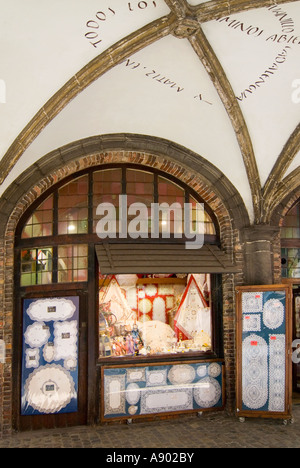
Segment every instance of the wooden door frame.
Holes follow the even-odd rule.
[[[12,410],[13,420],[13,428],[18,431],[80,425],[87,424],[88,418],[87,388],[88,350],[88,290],[81,285],[77,284],[65,285],[53,285],[52,283],[51,288],[44,286],[29,288],[23,291],[19,291],[18,295],[15,299],[14,332],[13,338],[14,342],[13,349],[13,372],[14,380],[12,388],[13,398],[13,406]],[[79,384],[78,389],[78,411],[74,413],[57,414],[32,416],[22,416],[20,409],[21,388],[22,354],[23,326],[23,303],[25,299],[40,299],[50,297],[78,296],[79,298],[79,340],[78,357],[79,373],[78,380]]]

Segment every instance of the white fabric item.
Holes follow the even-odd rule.
[[[48,364],[35,370],[27,379],[25,389],[25,396],[27,403],[35,409],[42,413],[48,414],[58,412],[69,404],[72,398],[76,397],[74,382],[70,374],[61,366],[53,364],[51,365]]]
[[[192,339],[196,334],[202,331],[211,337],[211,315],[210,308],[208,308],[204,298],[193,276],[192,275],[185,291],[174,320],[175,320],[176,326],[188,339]]]
[[[133,324],[136,319],[136,315],[134,311],[130,307],[123,293],[122,292],[118,282],[114,276],[107,287],[101,300],[101,303],[110,303],[110,312],[115,315],[119,323]]]

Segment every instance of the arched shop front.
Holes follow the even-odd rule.
[[[11,404],[14,429],[22,430],[146,417],[231,408],[234,400],[234,304],[229,298],[234,296],[234,279],[240,271],[232,247],[233,231],[227,207],[194,170],[183,170],[177,162],[164,160],[153,154],[125,152],[97,154],[74,160],[41,180],[24,196],[13,212],[7,225],[14,233],[14,241],[6,247],[14,249],[14,265],[12,269],[15,283],[6,282],[7,304],[10,297],[10,289],[14,290],[12,378],[14,383]],[[171,220],[171,237],[163,237],[164,219],[160,219],[159,239],[144,238],[120,238],[119,230],[115,239],[99,239],[96,230],[101,215],[97,214],[97,207],[103,203],[110,203],[119,210],[118,203],[122,194],[127,196],[128,207],[137,201],[148,207],[153,203],[177,203],[177,207],[190,202],[194,219],[196,203],[204,203],[204,246],[200,249],[187,250],[184,237],[177,236]]]
[[[182,148],[174,146],[172,157],[151,152],[120,150],[95,151],[94,139],[84,143],[94,150],[78,158],[76,144],[54,152],[41,160],[40,166],[47,175],[42,177],[27,170],[22,177],[24,184],[10,187],[1,213],[7,220],[3,227],[4,249],[3,303],[5,360],[1,367],[7,393],[2,402],[4,431],[43,428],[130,420],[209,411],[235,411],[237,415],[291,418],[291,360],[286,357],[291,346],[289,285],[281,285],[280,225],[292,203],[288,200],[285,211],[268,226],[248,227],[243,205],[227,180],[219,176],[218,193],[213,182],[219,173],[207,164],[201,165],[202,173],[196,165],[183,165]],[[96,231],[103,214],[98,207],[107,202],[119,213],[121,196],[127,195],[128,208],[139,202],[149,208],[154,203],[182,206],[186,203],[203,204],[204,245],[199,249],[186,249],[185,236],[177,236],[171,221],[171,236],[164,236],[164,219],[160,219],[159,238],[121,236],[118,222],[115,238],[100,239]],[[280,382],[265,380],[261,388],[251,381],[255,376],[245,370],[259,367],[255,351],[258,345],[280,353],[281,363],[275,374],[280,376]],[[268,314],[269,301],[274,304],[277,320],[275,325]],[[64,152],[64,164],[56,168],[53,162]],[[279,385],[282,391],[279,396],[267,390]],[[245,355],[255,358],[250,366],[244,364]],[[186,153],[193,163],[193,153]],[[128,214],[128,224],[135,217]],[[261,244],[265,245],[263,261]]]

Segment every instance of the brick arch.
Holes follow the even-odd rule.
[[[159,169],[161,173],[175,177],[178,181],[189,186],[202,199],[207,203],[215,215],[219,223],[221,232],[227,231],[232,229],[232,221],[224,204],[208,185],[204,183],[200,176],[186,170],[178,164],[170,161],[160,161],[158,157],[148,153],[144,153],[125,151],[110,152],[100,153],[82,157],[51,173],[36,183],[32,187],[19,201],[12,212],[6,227],[5,237],[12,235],[20,219],[35,202],[47,191],[55,188],[56,184],[63,183],[65,179],[69,180],[71,176],[77,177],[83,171],[90,168],[95,168],[95,170],[103,169],[112,165],[133,164],[138,169]]]
[[[282,227],[284,219],[287,214],[294,204],[300,201],[300,187],[299,189],[295,191],[287,197],[281,201],[279,205],[273,210],[271,219],[271,223],[273,226],[277,226]]]
[[[39,196],[63,179],[87,168],[112,164],[130,163],[156,169],[171,175],[190,187],[209,205],[219,222],[221,233],[234,228],[239,229],[250,225],[248,213],[240,195],[235,188],[219,169],[200,156],[185,148],[163,139],[140,135],[116,134],[118,135],[104,135],[74,142],[50,153],[42,158],[28,169],[18,178],[12,184],[3,195],[0,202],[0,236],[6,237],[5,232],[12,234],[12,226]]]
[[[193,170],[188,171],[179,164],[172,161],[163,160],[159,157],[146,152],[142,153],[138,152],[124,151],[112,151],[98,153],[81,157],[54,171],[36,183],[31,188],[18,202],[10,216],[6,227],[5,238],[11,238],[14,234],[20,220],[27,211],[45,192],[54,188],[56,184],[64,181],[72,176],[77,177],[77,174],[87,169],[95,167],[95,170],[113,164],[133,164],[142,169],[147,168],[158,169],[164,174],[175,177],[178,181],[188,185],[201,199],[205,201],[213,212],[218,222],[220,231],[220,239],[224,248],[229,247],[230,244],[226,245],[226,239],[232,236],[232,220],[226,207],[218,195],[202,180],[200,175],[196,174]]]

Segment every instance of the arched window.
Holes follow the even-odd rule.
[[[282,278],[300,278],[300,201],[294,205],[284,218],[283,225],[281,231],[281,246]]]
[[[192,208],[191,220],[193,232],[200,222],[204,230],[205,242],[217,243],[217,224],[212,214],[206,206],[200,220],[196,215],[198,200],[196,194],[187,187],[182,185],[177,181],[155,171],[138,169],[130,166],[122,166],[89,171],[60,185],[44,198],[20,224],[16,239],[20,252],[19,282],[21,287],[55,283],[84,282],[88,281],[88,246],[99,243],[97,232],[97,225],[101,217],[98,209],[99,205],[108,204],[114,208],[116,217],[116,238],[120,232],[120,205],[122,197],[126,196],[128,223],[135,215],[128,209],[136,204],[144,206],[146,210],[140,219],[146,221],[149,232],[151,228],[151,205],[155,203],[160,205],[166,204],[175,208],[170,213],[170,220],[165,219],[163,213],[160,212],[159,226],[160,236],[165,232],[165,226],[168,221],[171,236],[176,237],[176,233],[184,231],[183,220],[181,225],[175,222],[177,212],[183,212],[184,204],[189,203]]]

